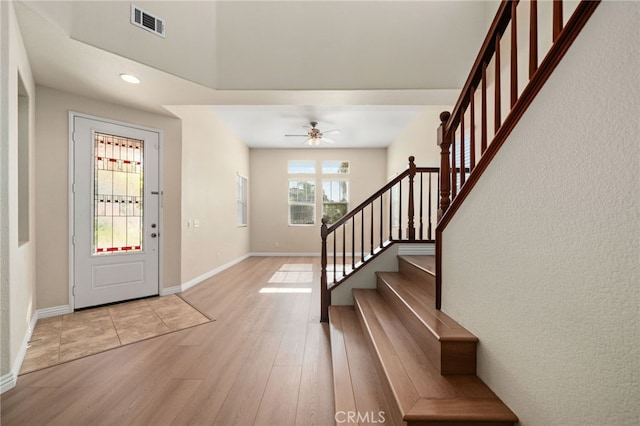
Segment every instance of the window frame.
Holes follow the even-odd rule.
[[[308,174],[307,176],[301,177],[289,176],[288,180],[287,193],[288,224],[288,226],[298,227],[299,226],[315,226],[316,224],[317,206],[316,208],[317,200],[317,186],[315,176],[312,179]],[[302,182],[311,183],[313,186],[313,201],[309,202],[292,201],[290,192],[292,188],[291,185],[292,182]],[[292,223],[292,206],[311,206],[312,210],[311,223]]]
[[[329,220],[326,224],[331,225],[341,219],[345,215],[349,212],[350,206],[350,179],[344,179],[331,178],[327,179],[322,179],[322,201],[322,217],[328,216],[326,210],[326,204],[345,204],[346,208],[344,214],[334,220]],[[329,201],[325,202],[324,198],[325,192],[324,184],[327,183],[334,183],[332,182],[339,183],[344,182],[346,186],[346,194],[339,194],[341,195],[345,195],[346,202],[334,201]],[[340,176],[340,174],[336,174],[333,176]]]
[[[237,172],[237,227],[248,227],[248,178]]]

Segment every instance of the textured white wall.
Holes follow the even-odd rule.
[[[4,1],[0,8],[0,47],[2,51],[0,72],[1,100],[2,109],[0,123],[1,132],[0,165],[0,221],[0,260],[2,293],[1,306],[1,366],[2,384],[4,388],[9,373],[17,374],[26,344],[25,340],[35,308],[35,282],[36,278],[35,259],[36,244],[33,231],[35,227],[35,207],[33,185],[34,177],[33,134],[35,86],[28,59],[14,13],[13,4]],[[29,179],[30,183],[28,188],[29,206],[28,217],[31,239],[26,242],[19,242],[18,229],[19,172],[18,167],[18,74],[22,78],[30,102],[28,114],[29,137],[27,141],[29,145]]]
[[[640,92],[640,33],[638,29],[640,4],[633,2],[603,2],[443,234],[443,310],[479,337],[478,375],[514,410],[524,425],[637,425],[640,417],[638,374],[640,370],[638,296],[640,277],[640,196],[639,106]]]

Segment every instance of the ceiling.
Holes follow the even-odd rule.
[[[361,106],[345,105],[323,106],[212,106],[211,109],[251,148],[303,148],[307,137],[285,137],[284,134],[306,134],[307,130],[301,127],[313,121],[317,122],[317,128],[323,131],[338,129],[341,133],[329,135],[331,139],[337,141],[333,145],[322,143],[318,147],[325,148],[343,147],[356,148],[386,148],[410,123],[418,114],[424,110],[424,106]]]
[[[135,2],[144,9],[155,9],[167,22],[167,40],[174,34],[174,48],[162,39],[130,25],[128,13],[130,3],[121,1],[15,2],[15,9],[35,80],[39,84],[75,94],[165,115],[172,115],[166,107],[174,105],[207,105],[251,148],[303,147],[304,138],[284,138],[284,134],[301,132],[308,121],[319,121],[319,129],[340,128],[335,147],[386,147],[428,105],[453,105],[466,74],[472,63],[488,24],[485,2],[324,1],[300,1],[250,2],[239,0],[222,2],[200,1],[173,1]],[[407,30],[390,41],[385,41],[383,17],[396,10],[405,21]],[[448,20],[460,35],[448,50],[459,53],[442,54],[442,19]],[[118,79],[122,72],[134,74],[143,81],[138,85],[129,85]],[[365,17],[381,28],[375,31],[356,24]],[[427,15],[422,21],[409,18],[421,3],[433,3],[416,10]],[[434,40],[428,45],[406,46],[417,33],[420,40]],[[315,14],[300,22],[308,10]],[[431,23],[432,33],[424,29],[426,22]],[[391,28],[396,34],[400,27],[395,23]],[[362,15],[367,9],[376,9],[369,15]],[[366,30],[369,41],[360,36]]]

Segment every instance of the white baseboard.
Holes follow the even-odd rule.
[[[179,285],[178,286],[174,286],[166,288],[161,289],[160,292],[160,296],[166,296],[174,294],[179,293],[182,291],[182,287],[183,286]]]
[[[0,393],[3,393],[15,387],[17,379],[13,372],[10,372],[0,377]]]
[[[13,364],[10,372],[0,377],[0,393],[3,393],[15,387],[17,383],[17,379],[25,357],[30,340],[38,318],[38,311],[35,311],[32,316],[28,328]]]
[[[36,310],[37,318],[40,319],[57,316],[62,315],[69,314],[73,312],[70,305],[62,305],[58,306]]]
[[[166,295],[180,292],[185,291],[190,288],[202,282],[235,265],[252,256],[251,254],[247,254],[242,256],[201,275],[181,284],[180,286],[169,287],[169,288],[163,290],[161,294]]]
[[[294,252],[253,252],[248,256],[255,257],[319,257],[321,254],[318,252],[310,252],[306,253]]]

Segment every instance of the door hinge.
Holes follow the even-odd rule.
[[[72,193],[74,193],[75,195],[76,189],[76,184],[74,183],[72,183]]]
[[[72,295],[75,296],[75,286],[76,285],[72,286]]]
[[[72,244],[74,245],[76,244],[76,240],[75,233],[72,237]]]

